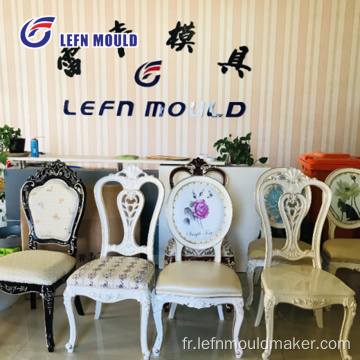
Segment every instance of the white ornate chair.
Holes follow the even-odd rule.
[[[253,301],[254,289],[254,274],[256,269],[260,273],[259,268],[263,268],[265,257],[265,238],[261,237],[251,242],[248,247],[247,279],[248,280],[249,294],[245,306],[247,310],[250,310]],[[278,205],[278,201],[282,193],[281,186],[273,185],[267,188],[264,195],[264,199],[270,223],[271,229],[285,229],[285,226],[280,215]],[[262,174],[259,178],[256,185],[256,189],[268,178],[276,174],[278,174],[286,170],[285,168],[274,168]],[[286,239],[278,237],[273,237],[272,241],[274,249],[280,249],[284,247]],[[302,250],[311,249],[311,245],[303,241],[299,241],[299,245]],[[263,313],[263,304],[260,302],[256,325],[257,326]],[[307,211],[309,210],[311,202],[311,192],[308,187],[306,190],[306,195],[309,200],[307,203],[308,206]],[[257,202],[255,200],[255,208],[258,214],[260,214]],[[274,259],[273,262],[279,261],[279,259]]]
[[[242,352],[239,346],[238,337],[243,318],[243,302],[241,285],[238,277],[234,270],[220,262],[221,254],[221,244],[231,224],[232,218],[232,206],[230,197],[224,186],[215,179],[203,176],[191,176],[177,183],[170,193],[167,204],[166,211],[167,221],[171,232],[177,243],[176,250],[176,262],[167,265],[160,273],[153,294],[152,304],[157,333],[157,337],[153,349],[153,355],[158,356],[162,345],[163,337],[162,310],[165,303],[175,303],[197,308],[201,308],[226,304],[232,304],[235,308],[233,335],[236,356],[241,358]],[[182,261],[182,250],[184,246],[200,250],[213,247],[215,254],[215,262],[199,261]]]
[[[353,291],[339,279],[321,268],[320,245],[322,228],[331,203],[331,191],[325,183],[305,176],[300,170],[291,168],[277,175],[276,174],[265,180],[257,189],[256,195],[266,239],[266,254],[264,268],[261,279],[263,289],[261,301],[264,301],[265,311],[267,346],[262,355],[263,359],[269,359],[273,337],[274,317],[275,306],[279,303],[288,303],[302,308],[315,310],[334,304],[340,304],[344,306],[344,318],[339,340],[343,340],[345,345],[340,348],[342,360],[350,360],[346,341],[356,312],[356,304]],[[264,199],[266,188],[273,185],[281,186],[283,192],[278,203],[280,214],[284,223],[287,236],[285,246],[280,249],[273,248],[270,223]],[[308,200],[304,194],[304,189],[309,186],[316,187],[322,191],[322,204],[315,224],[311,249],[301,250],[298,244],[300,227],[308,209]],[[272,260],[274,256],[292,262],[292,264],[287,263],[273,264]],[[312,265],[303,265],[296,262],[307,258],[312,260]]]
[[[350,238],[336,237],[335,234],[336,227],[347,229],[355,229],[360,227],[360,204],[359,200],[360,190],[360,169],[350,168],[343,168],[331,172],[325,181],[330,188],[333,194],[330,209],[327,216],[329,224],[329,229],[328,240],[323,243],[323,251],[324,267],[331,273],[335,275],[338,268],[347,268],[353,270],[360,271],[360,238]]]
[[[170,189],[173,189],[176,183],[185,177],[192,176],[211,176],[218,179],[223,186],[227,187],[228,178],[225,172],[221,169],[217,167],[211,166],[201,158],[195,158],[190,162],[183,166],[179,166],[172,170],[169,177]],[[182,250],[182,261],[191,261],[195,260],[208,261],[214,261],[215,254],[213,248],[196,249],[184,246]],[[225,237],[221,247],[221,262],[235,271],[235,259],[233,250],[227,239]],[[173,237],[166,244],[165,248],[164,267],[175,261],[176,249],[177,243]],[[176,310],[176,304],[172,304],[170,310],[169,318],[173,318]],[[218,307],[219,319],[224,320],[222,305]],[[227,305],[227,310],[231,312],[231,306]],[[168,311],[168,304],[165,304],[165,310]]]
[[[10,294],[39,293],[43,300],[44,306],[46,341],[49,353],[54,351],[53,328],[54,299],[56,289],[63,284],[74,270],[76,265],[77,235],[79,225],[84,211],[86,194],[85,187],[73,171],[62,162],[58,160],[48,164],[25,182],[21,190],[22,201],[30,232],[29,237],[29,251],[16,252],[0,259],[0,290]],[[55,243],[59,247],[67,247],[67,252],[44,250],[37,250],[38,245],[42,246]],[[80,302],[76,303],[79,314],[83,314]]]
[[[102,248],[100,258],[92,261],[79,268],[68,280],[66,289],[64,293],[64,302],[70,326],[70,338],[66,346],[68,352],[73,352],[76,339],[76,327],[73,309],[73,300],[75,296],[80,295],[88,297],[96,301],[95,319],[99,319],[101,311],[102,303],[112,303],[127,299],[136,299],[141,305],[141,312],[140,339],[142,352],[145,359],[149,359],[150,353],[147,341],[147,328],[155,270],[154,259],[154,237],[157,223],[164,196],[164,189],[162,184],[158,179],[148,175],[132,164],[127,168],[115,174],[111,174],[98,180],[94,188],[95,198],[101,220],[102,230]],[[122,184],[123,190],[117,195],[117,204],[124,229],[124,237],[119,245],[109,244],[109,225],[102,194],[104,185],[110,182],[116,182]],[[156,203],[150,223],[146,245],[139,245],[134,236],[135,228],[144,206],[145,198],[140,189],[146,183],[151,183],[155,185],[158,193]],[[109,256],[108,252],[115,252],[123,256]],[[140,254],[146,255],[147,259],[133,256]]]

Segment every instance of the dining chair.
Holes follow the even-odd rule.
[[[263,236],[249,243],[248,250],[247,275],[249,294],[245,304],[245,309],[250,310],[253,301],[254,291],[254,284],[258,281],[254,281],[254,273],[255,275],[255,279],[259,276],[264,265],[265,255],[265,237]],[[264,200],[270,223],[272,233],[277,230],[284,230],[285,226],[280,215],[278,204],[278,201],[283,192],[282,188],[277,185],[272,185],[267,188],[264,194]],[[280,174],[286,170],[286,168],[275,168],[267,171],[260,176],[254,189],[256,189],[267,179],[277,174]],[[285,237],[272,237],[272,243],[274,248],[279,249],[283,248],[286,240]],[[263,304],[261,301],[258,306],[258,314],[255,321],[255,326],[258,326],[263,313]],[[305,191],[307,199],[307,212],[309,211],[311,200],[311,192],[310,188],[306,188]],[[311,245],[303,241],[299,241],[299,247],[303,250],[311,249]],[[257,201],[255,201],[255,208],[260,217],[259,209]],[[281,262],[281,259],[274,258],[272,262]],[[322,327],[321,317],[318,317],[319,323],[319,327]]]
[[[176,183],[185,178],[191,176],[209,176],[217,179],[222,185],[226,187],[228,182],[228,178],[224,170],[218,167],[209,165],[206,161],[200,158],[194,158],[192,161],[185,165],[174,168],[169,175],[170,190],[173,189]],[[193,260],[214,261],[215,254],[213,248],[209,248],[200,250],[184,246],[182,250],[182,260],[185,261]],[[228,240],[225,237],[221,247],[221,262],[234,270],[236,265],[233,249]],[[170,238],[165,247],[164,267],[175,261],[176,248],[177,243],[173,237]],[[176,304],[171,304],[169,317],[173,319],[176,309]],[[218,307],[219,319],[224,320],[222,305]],[[231,311],[231,306],[226,305],[228,311]],[[166,304],[165,309],[168,310],[168,304]]]
[[[46,341],[49,353],[54,351],[53,326],[54,304],[55,292],[58,287],[66,282],[67,278],[75,271],[77,244],[77,234],[80,222],[84,211],[86,194],[85,186],[72,170],[59,160],[47,164],[39,170],[24,183],[21,189],[21,199],[30,231],[29,236],[29,250],[14,253],[0,259],[0,290],[10,294],[39,293],[43,300],[44,308]],[[61,248],[67,248],[67,252],[42,249],[36,247],[53,244]],[[76,302],[78,313],[83,314],[80,302]]]
[[[351,237],[345,238],[341,235],[335,236],[336,228],[340,228],[354,230],[360,228],[360,169],[352,168],[341,168],[330,173],[325,182],[330,188],[332,192],[332,201],[327,217],[329,226],[328,239],[324,242],[322,252],[325,269],[335,275],[339,268],[345,268],[353,270],[360,271],[360,238]]]
[[[132,165],[117,173],[106,176],[97,181],[94,188],[95,199],[100,217],[102,229],[102,246],[100,258],[87,263],[75,271],[67,282],[67,286],[64,292],[64,302],[70,326],[70,338],[66,346],[69,353],[74,351],[76,336],[76,327],[73,306],[73,299],[79,295],[88,297],[96,301],[95,320],[99,319],[103,303],[113,303],[128,299],[135,299],[141,304],[140,335],[141,347],[144,359],[148,359],[150,355],[147,340],[147,333],[148,321],[151,303],[151,293],[154,283],[155,266],[154,261],[154,239],[156,226],[164,196],[164,189],[162,183],[156,178],[145,173],[136,166]],[[123,189],[118,194],[116,199],[117,205],[124,230],[124,235],[121,244],[109,243],[110,234],[109,223],[103,197],[104,184],[115,182],[121,184]],[[146,245],[141,245],[135,238],[135,229],[145,204],[145,198],[141,189],[144,184],[153,184],[157,196],[148,231]],[[110,256],[109,253],[116,253],[120,256]],[[146,259],[137,255],[145,255]]]
[[[205,176],[192,176],[179,181],[170,192],[166,208],[166,217],[169,228],[176,242],[176,262],[169,264],[160,271],[152,297],[153,313],[157,331],[157,335],[153,350],[155,356],[159,355],[163,339],[162,311],[165,303],[175,303],[199,309],[226,304],[233,304],[234,310],[233,342],[236,356],[241,358],[242,350],[239,345],[239,333],[243,318],[243,301],[241,284],[235,271],[229,267],[221,263],[221,244],[231,225],[233,211],[230,197],[224,186],[218,180]],[[182,261],[182,251],[184,246],[201,251],[210,247],[214,248],[215,260],[211,262],[207,261]]]
[[[325,183],[308,177],[299,170],[294,168],[289,168],[264,180],[258,187],[256,191],[256,197],[265,234],[266,244],[266,251],[264,269],[261,277],[262,287],[261,299],[264,303],[266,327],[266,348],[261,356],[265,360],[270,357],[272,347],[274,320],[274,308],[279,303],[288,303],[304,309],[320,309],[333,304],[340,304],[344,306],[344,317],[339,339],[343,344],[340,349],[342,360],[350,360],[347,341],[356,310],[356,303],[354,297],[354,291],[332,274],[323,270],[321,266],[320,247],[321,235],[326,216],[331,202],[331,190]],[[318,188],[322,193],[322,204],[314,228],[311,249],[302,250],[299,246],[300,228],[309,208],[309,201],[303,190],[310,186]],[[282,193],[278,202],[279,212],[285,226],[286,240],[284,247],[280,249],[273,247],[271,228],[271,224],[264,199],[266,190],[273,185],[282,187]],[[274,264],[272,261],[274,257],[283,259],[291,263],[280,263]],[[299,264],[298,260],[311,259],[312,265]]]

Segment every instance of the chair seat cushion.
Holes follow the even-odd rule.
[[[198,261],[182,261],[169,264],[160,273],[156,285],[156,294],[169,294],[182,296],[203,297],[230,297],[243,295],[240,281],[236,272],[224,264],[212,262]]]
[[[144,259],[132,257],[114,256],[109,256],[107,257],[99,258],[84,265],[78,269],[71,275],[67,281],[67,286],[85,286],[101,288],[116,289],[138,289],[143,290],[150,289],[153,283],[154,271],[154,265],[151,261]]]
[[[274,266],[264,269],[262,275],[262,283],[266,292],[275,296],[288,295],[293,296],[296,300],[297,296],[311,299],[311,296],[318,296],[324,299],[336,296],[353,296],[355,292],[338,278],[328,272],[321,269],[316,269],[308,265],[297,265],[279,264]]]
[[[194,249],[184,246],[182,251],[182,255],[185,256],[197,257],[206,256],[213,256],[215,255],[214,250],[213,248],[204,249],[200,250]],[[170,257],[176,255],[176,241],[172,238],[171,238],[166,245],[165,250],[165,255]],[[233,250],[229,243],[226,239],[222,242],[221,251],[221,256],[229,257],[230,256],[234,256]]]
[[[264,259],[265,257],[265,240],[264,238],[260,238],[253,241],[249,244],[248,249],[248,258],[257,259]],[[272,239],[273,243],[273,249],[281,249],[284,247],[286,238],[274,238]],[[311,245],[302,241],[299,241],[299,246],[301,250],[304,250],[311,249]]]
[[[13,253],[1,258],[0,259],[0,280],[11,282],[44,285],[51,285],[53,284],[71,271],[74,267],[76,262],[75,258],[65,253],[55,251],[41,250],[30,250]]]
[[[335,239],[330,239],[324,242],[323,247],[323,251],[328,254],[329,258],[332,260],[360,263],[360,239],[350,238],[337,238]]]

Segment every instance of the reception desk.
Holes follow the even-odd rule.
[[[261,226],[259,217],[255,210],[254,197],[255,186],[257,181],[261,174],[270,169],[268,166],[262,165],[257,166],[247,167],[226,166],[220,167],[225,171],[228,176],[228,184],[227,188],[233,204],[233,221],[227,236],[227,239],[231,245],[234,251],[237,272],[246,272],[247,264],[247,250],[249,243],[258,237]],[[171,237],[171,234],[167,225],[165,213],[166,201],[170,191],[169,178],[170,172],[177,166],[164,164],[159,166],[159,178],[165,186],[165,202],[159,218],[159,267],[163,269],[163,262],[166,244]],[[181,180],[174,178],[175,181]]]

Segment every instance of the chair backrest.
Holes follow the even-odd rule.
[[[181,261],[181,255],[183,246],[194,249],[199,250],[207,249],[213,247],[215,254],[215,261],[220,263],[221,255],[221,244],[231,225],[233,211],[230,197],[224,186],[218,180],[205,176],[192,176],[182,180],[176,184],[169,194],[166,210],[166,217],[169,228],[176,242],[176,261]]]
[[[115,252],[127,256],[131,256],[139,254],[146,254],[149,261],[154,261],[154,239],[157,222],[163,201],[164,197],[164,187],[160,180],[143,172],[144,171],[133,165],[132,165],[117,173],[106,176],[97,181],[94,188],[95,199],[98,209],[100,217],[102,230],[102,242],[101,257],[105,257],[110,252]],[[103,197],[103,188],[105,184],[110,182],[115,182],[121,184],[123,188],[117,196],[117,204],[124,230],[124,235],[121,244],[109,244],[110,233],[108,219]],[[151,218],[146,245],[139,245],[135,238],[135,228],[144,206],[145,198],[140,188],[146,183],[153,183],[157,188],[158,193],[154,210]]]
[[[256,189],[256,199],[265,233],[266,243],[265,267],[271,266],[273,257],[282,258],[289,261],[295,261],[309,258],[313,260],[313,266],[317,268],[321,269],[320,247],[321,234],[325,219],[330,206],[331,198],[331,190],[326,184],[316,179],[312,179],[303,174],[300,170],[294,168],[282,169],[265,179]],[[283,191],[278,201],[279,212],[284,224],[286,235],[286,241],[283,249],[273,249],[272,244],[271,224],[269,218],[265,202],[266,189],[274,185],[280,186]],[[301,224],[305,217],[309,208],[311,200],[306,195],[307,190],[310,186],[314,186],[318,188],[322,191],[322,204],[315,223],[312,239],[312,245],[311,249],[301,250],[298,244]]]
[[[278,203],[280,197],[283,193],[283,189],[278,184],[274,184],[268,186],[264,191],[264,198],[265,206],[267,210],[269,220],[271,228],[284,229],[285,225],[281,218]],[[282,173],[285,172],[287,168],[273,168],[263,173],[259,178],[255,187],[256,190],[265,180]],[[307,206],[307,210],[305,215],[307,215],[310,208],[311,202],[311,190],[309,187],[305,187],[304,193],[308,201],[306,202]],[[260,217],[260,212],[259,208],[258,203],[255,198],[255,208]]]
[[[175,175],[180,173],[184,173],[190,176],[204,176],[210,174],[215,174],[220,177],[220,181],[225,187],[227,184],[227,175],[223,170],[216,167],[211,166],[201,158],[195,158],[190,162],[183,166],[178,167],[172,170],[169,177],[170,185],[170,190],[175,186],[174,181]]]
[[[329,229],[329,238],[335,238],[335,230],[337,226],[342,228],[351,229],[360,227],[360,169],[350,168],[341,168],[330,173],[326,179],[325,182],[330,188],[332,192],[332,199],[330,209],[328,213]]]
[[[23,184],[21,191],[21,196],[24,210],[29,226],[29,249],[36,249],[37,244],[57,244],[63,246],[68,246],[68,254],[76,257],[76,245],[78,228],[84,212],[86,196],[86,192],[85,187],[74,171],[67,167],[65,163],[58,160],[51,163],[47,163],[44,168],[40,169]]]

